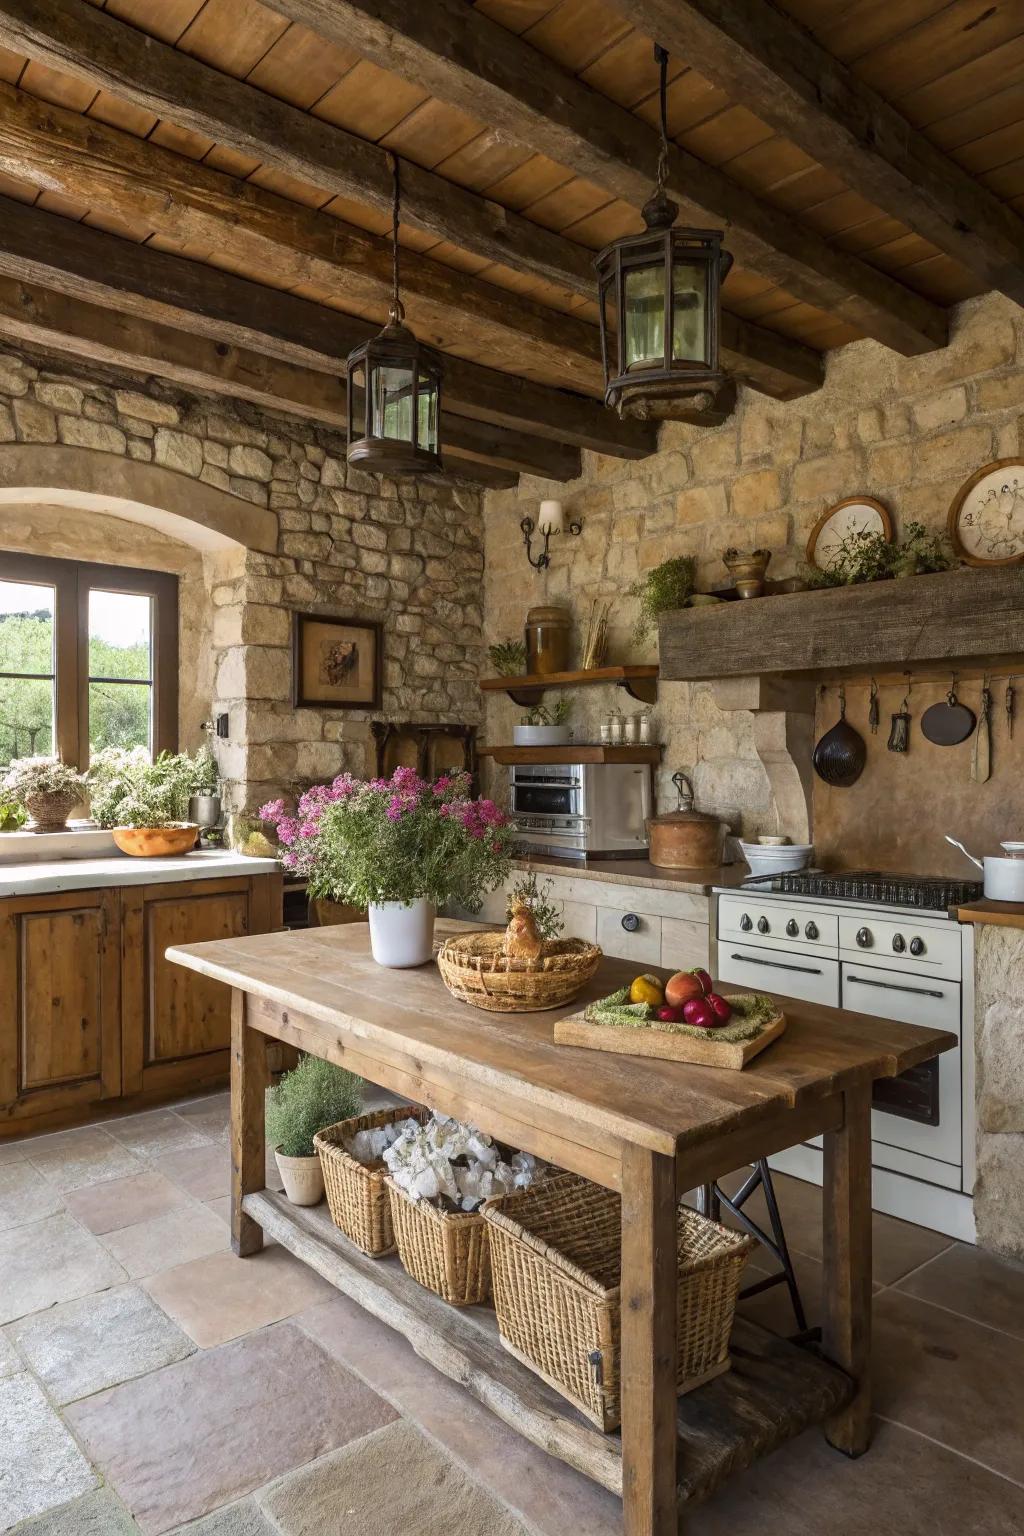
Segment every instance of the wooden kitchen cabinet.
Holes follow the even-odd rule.
[[[225,1080],[229,1071],[230,1003],[228,989],[165,962],[167,947],[270,931],[281,924],[281,876],[272,873],[98,889],[0,899],[0,1134],[22,1134],[82,1121],[124,1103],[132,1106]]]

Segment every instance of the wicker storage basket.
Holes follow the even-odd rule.
[[[502,1345],[575,1405],[598,1427],[610,1432],[620,1424],[620,1297],[621,1197],[572,1174],[559,1174],[540,1184],[484,1206],[483,1214],[491,1236],[494,1300]],[[741,1270],[755,1242],[680,1206],[678,1223],[677,1382],[681,1395],[729,1368],[728,1348]]]
[[[579,939],[545,940],[543,953],[538,961],[511,959],[503,954],[504,932],[474,932],[446,940],[436,956],[441,975],[450,992],[459,1000],[489,1011],[506,1012],[546,1011],[572,1001],[595,973],[603,953],[599,947]]]
[[[400,1260],[410,1276],[453,1306],[465,1306],[489,1301],[491,1293],[491,1275],[489,1249],[489,1229],[479,1212],[443,1212],[426,1200],[414,1202],[388,1176],[385,1180],[390,1198],[392,1223]]]
[[[363,1164],[346,1151],[344,1143],[358,1131],[374,1129],[410,1118],[425,1122],[431,1112],[417,1106],[408,1105],[356,1116],[321,1130],[314,1138],[314,1145],[319,1155],[330,1213],[335,1225],[362,1251],[372,1257],[381,1257],[394,1253],[396,1248],[391,1218],[390,1203],[385,1185],[386,1166],[381,1162],[371,1166]]]

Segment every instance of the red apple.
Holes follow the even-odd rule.
[[[663,1005],[656,1010],[656,1017],[659,1021],[667,1023],[677,1023],[682,1022],[684,1017],[682,1007]]]
[[[689,999],[700,998],[703,994],[703,989],[699,980],[690,972],[680,972],[673,975],[665,985],[664,994],[666,1003],[673,1008],[681,1008]]]
[[[693,976],[699,984],[704,995],[710,994],[713,990],[713,984],[712,979],[707,971],[700,968],[694,968],[689,974]]]
[[[718,1026],[719,1021],[707,1000],[702,997],[690,999],[684,1006],[683,1011],[685,1022],[695,1027],[712,1029]]]
[[[732,1005],[721,995],[712,992],[708,994],[706,1001],[713,1011],[719,1024],[725,1024],[732,1015]]]

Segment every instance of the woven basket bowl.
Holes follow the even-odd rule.
[[[567,1172],[483,1206],[483,1215],[490,1232],[494,1301],[502,1345],[580,1409],[598,1427],[609,1433],[620,1425],[621,1201],[618,1195]],[[679,1205],[677,1231],[677,1391],[689,1391],[729,1369],[729,1343],[741,1273],[754,1241]]]
[[[376,1129],[412,1117],[423,1123],[429,1118],[429,1111],[412,1104],[352,1117],[320,1131],[314,1138],[314,1146],[319,1156],[330,1213],[334,1224],[359,1248],[370,1257],[384,1257],[396,1251],[389,1196],[385,1186],[386,1166],[382,1161],[372,1166],[361,1163],[346,1150],[344,1144],[358,1131]]]
[[[393,1181],[389,1174],[385,1181],[390,1198],[393,1229],[400,1259],[407,1273],[420,1284],[454,1306],[465,1306],[487,1302],[491,1295],[491,1275],[488,1228],[480,1212],[441,1212],[427,1200],[412,1201]]]
[[[549,1010],[570,1002],[582,991],[597,969],[603,953],[599,947],[578,939],[545,940],[542,956],[536,961],[513,959],[503,954],[504,932],[475,932],[448,939],[438,952],[437,963],[444,983],[455,998],[488,1011],[512,1013]]]

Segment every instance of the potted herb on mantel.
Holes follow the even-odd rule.
[[[432,958],[434,920],[438,907],[451,903],[472,912],[479,911],[484,895],[501,885],[510,873],[513,830],[507,818],[491,800],[470,798],[470,776],[451,772],[430,785],[408,767],[398,767],[390,779],[357,780],[348,774],[304,792],[292,817],[281,799],[262,806],[259,815],[275,824],[285,867],[307,878],[311,898],[347,903],[368,911],[373,958],[381,965],[402,968],[424,964]]]

